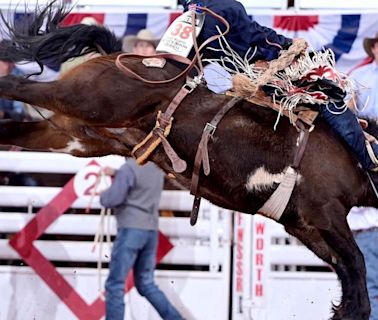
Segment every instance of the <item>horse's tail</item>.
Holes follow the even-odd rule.
[[[25,14],[25,18],[21,23],[8,22],[1,12],[0,12],[9,40],[3,40],[0,45],[0,60],[15,62],[24,61],[35,61],[43,68],[43,64],[48,64],[57,65],[71,58],[84,55],[89,53],[102,51],[107,54],[121,51],[122,47],[121,40],[116,37],[110,30],[102,26],[81,24],[69,26],[59,26],[70,11],[64,4],[54,0],[44,6],[35,8],[34,15]]]

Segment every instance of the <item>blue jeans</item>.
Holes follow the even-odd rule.
[[[154,230],[145,230],[126,228],[121,228],[118,232],[113,246],[108,276],[105,287],[106,291],[106,320],[123,320],[125,311],[124,296],[125,280],[127,275],[131,268],[134,268],[134,275],[135,285],[138,292],[148,300],[158,312],[162,319],[173,320],[183,319],[178,312],[171,304],[163,293],[154,282],[154,275],[158,237],[158,232]]]
[[[378,320],[378,230],[376,229],[374,230],[368,231],[356,234],[355,239],[359,247],[363,254],[365,261],[367,272],[367,285],[370,303],[371,303],[371,313],[370,320]]]
[[[327,106],[321,106],[319,110],[322,117],[339,135],[348,145],[354,153],[356,157],[364,169],[367,170],[373,169],[375,166],[372,161],[370,157],[366,148],[365,142],[365,138],[361,127],[352,111],[347,108],[344,113],[340,113],[340,109],[337,109],[332,103]],[[378,147],[376,144],[372,144],[373,150],[377,157],[378,154]],[[339,114],[331,113],[335,112]]]

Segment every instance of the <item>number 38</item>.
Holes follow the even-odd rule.
[[[183,39],[188,39],[192,32],[193,28],[192,26],[184,26],[184,24],[180,23],[178,23],[175,28],[171,33],[172,36],[178,36]]]

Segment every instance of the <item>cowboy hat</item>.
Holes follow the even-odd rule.
[[[94,17],[86,16],[88,17],[84,17],[80,22],[80,24],[91,25],[98,25],[100,24]]]
[[[365,38],[363,43],[364,49],[369,56],[372,57],[373,57],[373,55],[371,49],[376,42],[378,42],[378,32],[375,37],[376,38]]]
[[[155,38],[151,31],[147,29],[142,29],[136,34],[138,35],[129,35],[124,37],[123,40],[122,50],[125,52],[131,52],[138,41],[145,41],[150,43],[156,48],[159,42],[159,40]]]

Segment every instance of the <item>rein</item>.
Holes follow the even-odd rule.
[[[192,60],[175,54],[167,53],[161,53],[153,55],[139,55],[131,53],[126,53],[118,55],[115,62],[116,66],[128,76],[149,84],[164,84],[173,82],[181,78],[189,73],[198,62],[198,69],[199,75],[203,75],[203,70],[200,53],[202,49],[206,47],[210,43],[223,37],[229,32],[230,28],[229,23],[221,16],[217,14],[213,11],[205,7],[200,7],[193,5],[193,9],[191,17],[192,27],[192,34],[194,45],[194,50],[195,54]],[[166,80],[148,80],[137,74],[129,68],[123,64],[122,60],[127,58],[164,58],[171,59],[178,62],[188,65],[183,71],[176,76]],[[223,24],[226,28],[226,30],[218,35],[215,35],[206,40],[199,48],[198,46],[195,28],[195,8],[206,12],[215,18]]]

